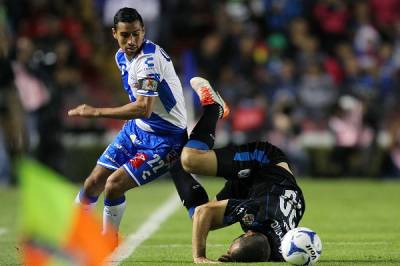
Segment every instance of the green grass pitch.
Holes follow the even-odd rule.
[[[312,228],[319,234],[323,243],[323,249],[321,258],[317,265],[400,265],[400,181],[390,181],[354,180],[350,179],[332,180],[298,179],[305,195],[306,205],[306,212],[300,225]],[[158,231],[140,245],[128,259],[120,265],[192,265],[191,250],[191,223],[184,208],[180,207],[166,222],[162,224]],[[128,206],[121,225],[122,234],[126,236],[134,232],[153,212],[159,206],[175,191],[172,183],[163,180],[134,190],[128,193]],[[0,265],[19,265],[18,234],[16,226],[19,199],[17,189],[0,187],[1,214],[0,219]],[[232,239],[241,234],[240,226],[235,225],[209,234],[207,254],[210,258],[215,258],[224,253]],[[203,179],[202,182],[209,192],[210,197],[214,196],[223,183],[222,179]],[[256,265],[290,265],[285,263],[260,263]],[[99,214],[102,209],[99,203]]]

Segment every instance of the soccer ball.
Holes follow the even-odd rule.
[[[322,243],[318,235],[312,230],[308,228],[304,227],[298,227],[287,232],[283,238],[281,244],[282,255],[286,261],[294,265],[313,265],[318,261],[321,254],[322,248]]]

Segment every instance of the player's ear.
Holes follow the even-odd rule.
[[[228,253],[229,255],[233,253],[234,251],[240,247],[240,241],[241,237],[245,234],[242,234],[242,235],[234,239],[229,247],[227,251],[227,255]]]
[[[112,27],[112,34],[115,40],[116,38],[117,40],[117,31],[115,27]]]

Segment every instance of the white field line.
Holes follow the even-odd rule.
[[[154,233],[158,230],[160,226],[168,217],[174,213],[181,204],[180,199],[175,191],[174,194],[159,208],[140,226],[136,232],[126,237],[125,241],[119,245],[117,249],[111,254],[107,261],[109,266],[115,266],[119,265],[122,261],[129,257],[135,250],[139,246]]]
[[[0,227],[0,236],[6,234],[8,231],[8,229],[4,227]]]

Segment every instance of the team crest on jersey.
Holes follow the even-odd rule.
[[[254,220],[254,215],[250,213],[251,214],[247,213],[243,216],[242,220],[245,225],[249,225],[253,224],[255,219]]]
[[[131,88],[139,89],[139,83],[138,82],[134,82],[131,86],[133,87]]]
[[[142,82],[141,89],[147,91],[157,91],[158,87],[158,82],[156,80],[152,79],[146,79],[142,80]]]

